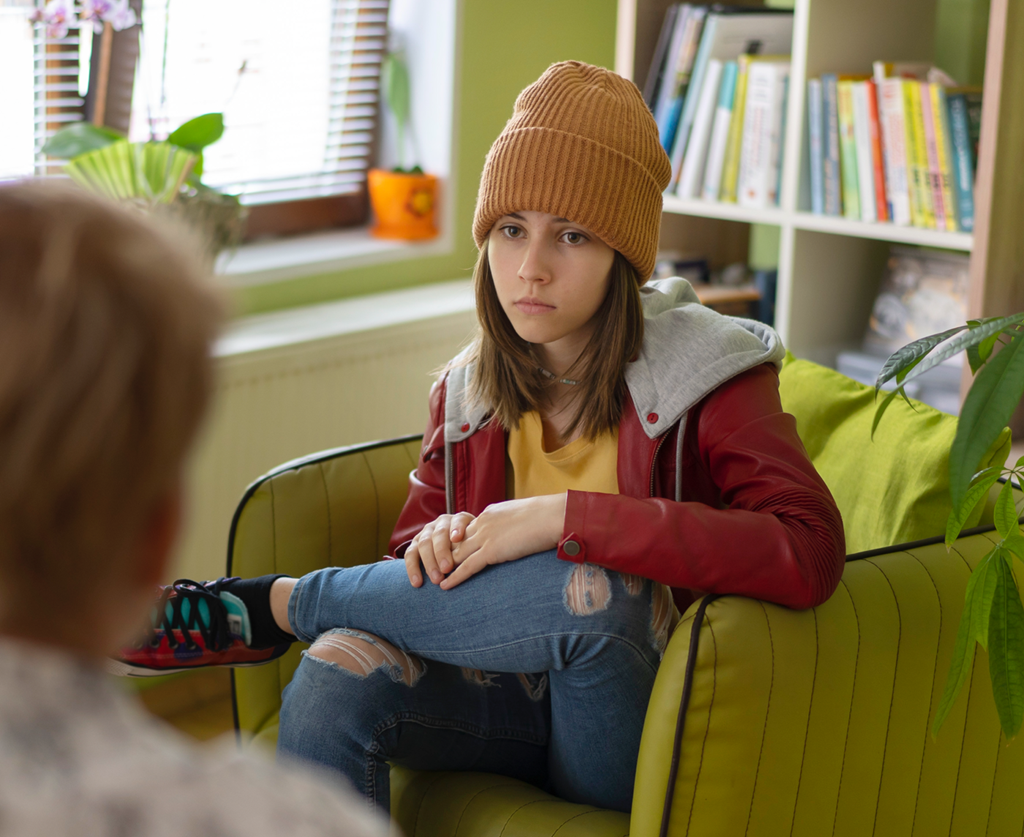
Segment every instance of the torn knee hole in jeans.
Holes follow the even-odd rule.
[[[466,667],[461,667],[461,672],[464,679],[482,687],[489,687],[497,685],[495,682],[495,674],[478,669],[474,669]]]
[[[547,673],[543,673],[538,675],[519,673],[517,678],[531,700],[535,702],[539,701],[543,698],[547,691],[549,679]]]
[[[323,663],[331,664],[363,680],[377,670],[385,671],[396,682],[401,682],[414,687],[427,669],[422,660],[397,648],[387,641],[366,633],[339,629],[321,635],[305,654]]]
[[[654,649],[660,654],[664,654],[668,641],[680,619],[680,615],[675,605],[670,588],[663,584],[653,584],[651,607],[651,630]]]
[[[611,588],[607,573],[602,567],[592,564],[584,563],[572,567],[563,595],[563,601],[568,611],[575,615],[587,615],[607,609],[611,600]]]

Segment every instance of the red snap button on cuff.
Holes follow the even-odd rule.
[[[470,424],[468,423],[463,423],[461,427],[461,431],[464,432],[468,432],[470,428]]]
[[[568,555],[573,557],[579,554],[581,550],[581,548],[578,542],[574,540],[567,540],[563,545],[563,551]]]
[[[659,417],[657,413],[652,412],[647,415],[647,421],[652,424],[658,421]]]

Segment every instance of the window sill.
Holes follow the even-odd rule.
[[[244,287],[267,284],[340,270],[450,253],[452,249],[451,236],[445,234],[425,242],[411,242],[379,239],[372,236],[366,227],[327,231],[279,239],[243,244],[234,251],[221,254],[216,263],[216,273],[223,278],[229,287]]]
[[[220,358],[285,347],[318,340],[468,312],[475,310],[475,298],[471,280],[461,279],[453,281],[422,286],[242,318],[231,322],[215,347],[215,355]]]

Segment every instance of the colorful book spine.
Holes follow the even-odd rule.
[[[949,95],[947,100],[957,199],[959,225],[963,231],[972,232],[974,227],[973,175],[974,167],[968,119],[966,97],[960,93]]]
[[[711,13],[704,22],[699,45],[694,61],[690,78],[672,145],[670,156],[672,167],[672,183],[677,182],[681,172],[683,159],[693,124],[712,46],[714,42],[719,16]]]
[[[656,106],[653,110],[659,129],[661,142],[667,153],[671,149],[687,89],[692,65],[691,41],[697,37],[703,21],[704,7],[694,7],[689,4],[681,4],[674,21],[674,29],[666,57],[666,68]]]
[[[936,136],[936,143],[941,191],[946,223],[945,227],[947,231],[956,231],[958,227],[956,215],[957,211],[952,157],[945,92],[940,84],[932,83],[928,85],[932,115]]]
[[[680,8],[679,4],[672,3],[667,8],[643,91],[644,98],[653,113],[661,86],[666,74],[669,47],[675,30],[675,20]]]
[[[852,83],[851,94],[853,109],[853,129],[856,155],[858,184],[861,220],[872,222],[878,219],[875,198],[874,173],[869,132],[869,122],[866,81],[857,81]]]
[[[773,121],[770,162],[771,168],[769,179],[770,186],[769,197],[769,205],[779,206],[781,201],[782,178],[784,151],[784,143],[788,106],[789,78],[789,68],[787,65],[777,82],[776,93],[776,107]]]
[[[887,197],[891,220],[898,225],[908,225],[912,222],[908,176],[906,132],[903,95],[901,80],[890,78],[877,79],[879,118],[882,135]]]
[[[866,88],[869,135],[875,197],[876,216],[878,221],[891,221],[891,212],[889,208],[885,184],[883,147],[880,128],[878,104],[877,87],[874,81],[870,80],[864,82]]]
[[[719,200],[726,202],[736,202],[740,156],[741,151],[749,69],[752,56],[742,54],[737,62],[737,80],[733,111],[730,123]]]
[[[724,66],[719,91],[719,96],[708,151],[708,155],[701,195],[702,199],[714,201],[718,199],[720,190],[736,90],[738,65],[736,61],[728,61]]]
[[[927,183],[931,197],[936,229],[946,230],[946,210],[943,200],[936,128],[933,116],[928,82],[919,82],[917,86],[921,102],[922,117],[924,126],[925,145],[927,164]]]
[[[825,214],[836,216],[842,215],[842,194],[840,160],[840,134],[838,116],[837,75],[825,73],[822,77],[823,143],[823,178]]]
[[[774,204],[777,180],[777,161],[774,154],[781,117],[780,111],[790,64],[778,61],[755,60],[750,64],[740,161],[737,200],[741,205],[753,208],[765,208]]]
[[[861,216],[856,145],[854,130],[853,95],[852,90],[853,82],[844,80],[838,82],[837,87],[840,157],[842,181],[842,194],[843,214],[846,218],[859,220]]]
[[[904,101],[906,116],[906,128],[908,147],[908,163],[911,175],[911,206],[915,226],[927,228],[936,228],[932,207],[931,192],[928,186],[927,175],[927,155],[920,95],[918,82],[908,79],[901,81],[904,94]]]
[[[820,79],[810,79],[808,83],[808,138],[812,213],[820,215],[825,214],[824,165],[823,146],[822,83]]]
[[[651,108],[659,129],[659,136],[664,147],[668,139],[668,125],[671,111],[678,93],[677,85],[679,76],[682,45],[686,22],[687,10],[684,6],[677,10],[672,22],[673,29],[666,48],[665,65],[660,83]]]
[[[680,198],[695,198],[702,182],[707,158],[707,153],[715,112],[723,66],[721,61],[711,58],[705,71],[698,106],[682,166],[676,193]]]

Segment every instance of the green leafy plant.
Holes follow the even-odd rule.
[[[876,396],[883,385],[895,379],[897,386],[877,407],[872,432],[895,397],[906,397],[905,386],[947,359],[965,350],[975,378],[964,401],[949,458],[950,487],[952,506],[944,536],[947,548],[957,539],[972,509],[991,491],[1002,475],[1008,477],[998,494],[993,519],[1000,540],[975,568],[969,580],[947,681],[932,724],[933,736],[938,733],[970,671],[976,643],[987,649],[994,699],[1002,728],[1008,740],[1019,732],[1024,716],[1024,609],[1012,571],[1014,559],[1024,561],[1024,541],[1015,504],[1011,477],[1019,481],[1024,473],[1024,456],[1011,468],[994,466],[978,471],[979,462],[994,443],[1024,395],[1024,312],[1012,316],[982,319],[910,343],[888,357],[876,381]]]
[[[381,70],[381,83],[384,100],[395,118],[397,131],[397,142],[400,165],[392,170],[398,173],[422,174],[424,170],[416,163],[410,168],[405,167],[406,160],[407,134],[411,143],[411,87],[408,69],[401,52],[390,52],[384,58]]]
[[[202,183],[204,149],[220,139],[225,130],[222,113],[207,113],[185,122],[169,135],[167,140],[130,143],[124,135],[112,129],[87,123],[76,123],[56,133],[43,147],[44,154],[68,160],[64,171],[83,188],[116,200],[127,201],[151,210],[177,215],[202,230],[208,242],[211,255],[239,243],[243,235],[246,211],[235,196],[225,194]]]

